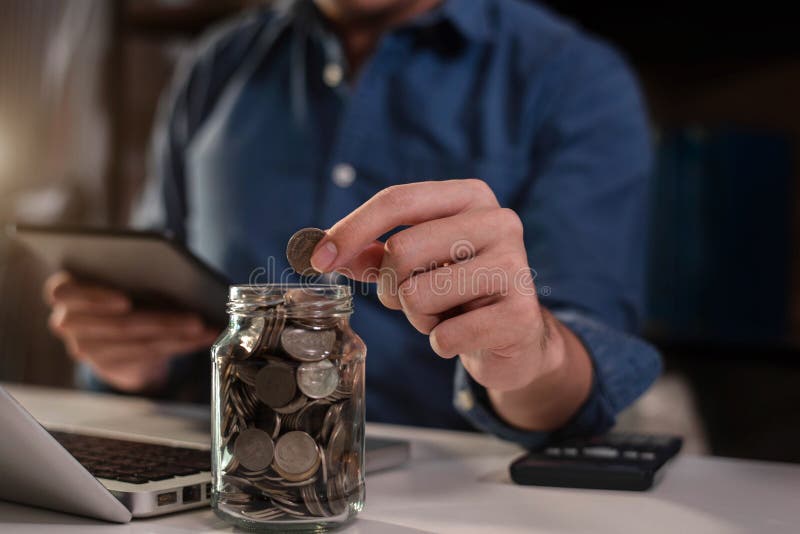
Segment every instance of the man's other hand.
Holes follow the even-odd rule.
[[[196,314],[163,311],[137,310],[126,295],[113,289],[83,282],[65,272],[59,272],[46,279],[43,296],[52,309],[48,324],[51,331],[64,342],[68,354],[77,361],[90,365],[96,375],[114,388],[128,392],[142,392],[153,391],[164,385],[168,376],[169,360],[176,356],[209,347],[214,341],[219,332],[206,326]]]

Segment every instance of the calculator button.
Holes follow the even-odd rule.
[[[545,449],[544,453],[549,456],[560,456],[561,454],[561,449],[556,447],[551,447]]]
[[[673,440],[672,436],[661,436],[655,435],[657,436],[651,436],[650,441],[649,439],[651,445],[657,447],[666,447],[670,445]]]
[[[584,447],[582,452],[586,456],[598,458],[603,458],[610,459],[619,457],[619,452],[616,448],[597,446],[595,447]]]
[[[606,439],[606,443],[611,446],[620,447],[626,445],[630,437],[629,434],[617,433],[607,435]]]
[[[641,454],[641,458],[644,460],[654,460],[655,458],[655,454],[652,452],[642,452]]]
[[[574,447],[565,447],[563,450],[564,455],[567,456],[576,457],[578,454],[578,449]]]
[[[639,454],[637,451],[633,450],[627,450],[622,452],[622,454],[625,459],[635,460],[639,458]]]

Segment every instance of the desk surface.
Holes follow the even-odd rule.
[[[378,436],[401,437],[412,441],[412,462],[404,468],[367,477],[367,505],[356,521],[342,533],[409,533],[452,532],[533,533],[622,532],[674,533],[797,532],[800,521],[800,466],[709,457],[680,456],[670,464],[661,483],[651,492],[639,493],[523,487],[511,484],[506,469],[520,449],[488,436],[457,432],[368,424],[367,433]],[[192,406],[155,404],[144,400],[10,385],[5,387],[42,422],[93,427],[169,437],[181,441],[207,442],[208,410]],[[207,509],[118,525],[0,502],[0,532],[22,533],[52,531],[98,533],[170,533],[206,531],[233,532]]]

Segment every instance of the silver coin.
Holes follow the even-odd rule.
[[[288,480],[297,481],[310,477],[319,466],[320,456],[316,443],[310,435],[301,431],[291,431],[280,437],[276,443],[273,466],[278,473]]]
[[[342,467],[341,472],[344,477],[344,485],[345,495],[351,496],[355,493],[360,492],[363,488],[363,480],[361,464],[361,456],[351,450],[343,456],[342,463]]]
[[[239,462],[235,456],[231,456],[229,459],[228,463],[221,470],[227,473],[228,472],[232,472],[236,470],[239,466]]]
[[[265,469],[272,463],[275,448],[272,440],[268,434],[261,430],[253,428],[242,430],[234,443],[234,454],[242,466],[249,471],[257,472]]]
[[[333,515],[339,515],[343,513],[347,510],[348,504],[346,497],[345,499],[344,482],[344,477],[341,472],[339,475],[329,478],[326,486],[327,504]]]
[[[286,316],[285,307],[281,305],[276,306],[271,315],[269,320],[270,324],[270,329],[264,336],[262,343],[262,349],[269,352],[275,351],[278,347],[281,334],[284,329],[286,321]]]
[[[235,373],[237,378],[243,382],[251,387],[255,385],[255,379],[258,369],[251,366],[238,365]]]
[[[299,518],[306,517],[306,513],[299,508],[294,508],[284,502],[278,500],[274,500],[273,504],[276,508],[281,510],[285,513],[290,516]]]
[[[315,475],[296,482],[287,480],[281,477],[280,482],[281,487],[285,489],[296,488],[304,486],[315,483],[318,477]]]
[[[322,483],[327,485],[328,479],[328,465],[326,459],[325,452],[324,448],[320,448],[321,467],[322,475]]]
[[[330,356],[336,342],[336,330],[311,330],[299,328],[285,328],[281,335],[281,344],[286,352],[295,359],[306,362],[310,362],[322,360]]]
[[[323,230],[316,228],[304,228],[292,235],[288,242],[286,250],[286,255],[289,263],[294,270],[300,274],[306,276],[315,274],[319,274],[311,265],[311,257],[316,246],[326,234]]]
[[[250,503],[252,499],[251,495],[241,491],[219,491],[219,498],[229,504],[246,504]],[[231,488],[238,486],[228,483]]]
[[[285,406],[278,408],[274,408],[274,411],[280,414],[285,415],[293,414],[305,406],[307,402],[307,398],[303,395],[298,395],[295,399]]]
[[[259,353],[268,349],[268,340],[274,334],[276,319],[274,313],[266,314],[263,318],[264,323],[262,332],[256,350]]]
[[[293,370],[290,366],[283,364],[268,364],[261,369],[255,376],[255,383],[256,393],[258,397],[263,403],[272,408],[278,408],[283,407],[290,403],[295,396],[296,388],[295,374]]]
[[[266,432],[275,440],[280,432],[282,417],[271,409],[261,404],[254,413],[254,417],[252,422],[254,426]]]
[[[286,305],[292,312],[292,323],[316,330],[334,328],[342,321],[341,317],[336,315],[336,308],[339,304],[335,301],[323,298],[315,291],[308,288],[303,287],[289,290],[285,293],[284,298]]]
[[[327,456],[329,472],[338,472],[343,458],[349,447],[351,436],[349,421],[346,421],[347,418],[343,418],[336,421],[330,435],[327,447]]]
[[[245,348],[237,344],[229,344],[227,345],[219,346],[216,350],[215,356],[217,359],[227,363],[231,361],[240,361],[249,358],[250,354]]]
[[[253,354],[259,347],[265,332],[265,327],[266,321],[265,317],[254,317],[249,319],[249,323],[246,328],[241,329],[238,334],[239,340],[239,346],[244,350],[246,355],[242,355],[246,358]]]
[[[328,442],[331,432],[343,409],[344,403],[335,403],[329,408],[323,420],[320,431],[320,437],[323,442]]]
[[[329,404],[327,400],[323,399],[319,399],[308,403],[301,409],[293,414],[286,416],[284,422],[285,428],[292,430],[302,430],[316,438],[319,434],[325,417],[327,413]]]
[[[243,510],[242,514],[253,519],[264,521],[274,520],[279,518],[283,516],[284,512],[276,508],[265,508],[261,510]]]
[[[313,516],[328,516],[330,515],[323,506],[320,500],[316,489],[314,485],[306,485],[300,488],[300,492],[307,509]]]
[[[298,388],[307,396],[314,399],[320,399],[331,395],[336,389],[339,383],[339,374],[335,365],[328,360],[322,360],[318,362],[304,363],[298,366],[296,373],[297,383]]]

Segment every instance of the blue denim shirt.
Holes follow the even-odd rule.
[[[179,69],[172,89],[163,101],[154,142],[153,180],[137,216],[140,224],[165,226],[196,253],[236,282],[273,281],[287,268],[284,251],[288,237],[301,226],[328,227],[386,186],[428,179],[480,177],[492,187],[501,205],[515,209],[524,223],[526,245],[541,301],[583,341],[595,365],[591,396],[558,435],[598,433],[610,428],[617,413],[642,393],[659,373],[660,361],[655,349],[633,335],[642,306],[646,192],[652,152],[641,98],[632,75],[617,53],[534,4],[512,0],[447,0],[430,12],[386,34],[352,83],[340,45],[311,1],[288,2],[247,15],[210,34]],[[367,418],[376,421],[460,429],[479,428],[530,447],[541,446],[554,433],[521,431],[506,424],[492,411],[485,392],[457,362],[436,357],[425,336],[412,329],[401,313],[382,308],[373,291],[357,296],[352,325],[367,343]],[[187,366],[205,365],[194,357],[172,379],[180,381]]]

